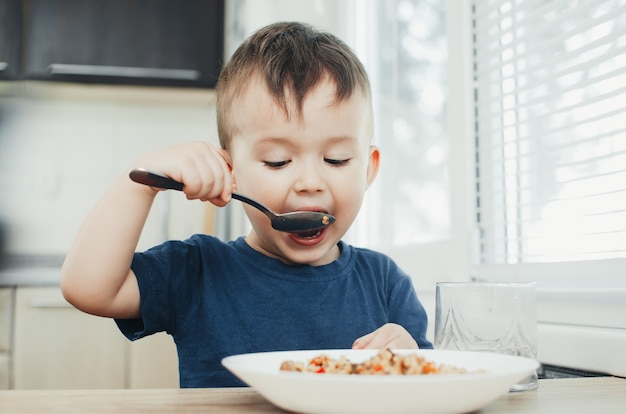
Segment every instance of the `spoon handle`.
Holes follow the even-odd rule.
[[[129,173],[129,177],[135,182],[153,187],[164,189],[170,189],[179,191],[183,191],[183,184],[169,177],[154,173],[144,169],[140,168],[138,169],[134,169]],[[260,210],[271,219],[277,216],[265,206],[258,202],[233,191],[232,193],[232,198],[233,198],[251,205]]]
[[[141,168],[137,168],[139,169],[134,169],[129,173],[129,177],[134,181],[138,183],[157,188],[164,189],[170,189],[179,191],[183,191],[183,184],[177,181],[165,176],[151,172]]]
[[[231,197],[246,203],[262,211],[270,220],[272,228],[276,230],[291,233],[295,233],[320,229],[326,227],[335,221],[335,217],[331,215],[320,212],[310,211],[298,211],[280,214],[275,213],[262,204],[256,201],[235,192],[233,192]],[[184,186],[183,184],[168,177],[142,169],[134,169],[129,173],[129,177],[135,182],[153,187],[164,189],[170,189],[182,191]]]
[[[240,194],[236,192],[232,192],[232,198],[236,199],[240,201],[248,204],[256,208],[262,212],[271,219],[275,218],[277,216],[271,210],[262,204],[258,202]]]

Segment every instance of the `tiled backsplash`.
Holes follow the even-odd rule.
[[[132,162],[151,150],[185,141],[202,140],[217,144],[217,131],[215,120],[214,92],[209,90],[192,90],[90,86],[37,83],[27,83],[9,93],[0,84],[0,98],[3,110],[0,127],[0,219],[7,228],[6,253],[22,255],[63,255],[69,247],[84,217],[115,179],[126,172]],[[168,238],[182,238],[203,230],[207,205],[196,201],[187,201],[180,192],[159,194],[138,248],[144,249]]]

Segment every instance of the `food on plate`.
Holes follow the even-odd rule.
[[[435,374],[460,374],[467,373],[467,370],[450,365],[434,363],[415,353],[403,355],[395,353],[388,349],[382,349],[373,357],[361,363],[352,363],[344,356],[334,359],[322,354],[317,356],[306,362],[301,362],[288,360],[283,362],[280,367],[280,371],[288,371],[308,373],[348,374],[365,375],[412,375]]]

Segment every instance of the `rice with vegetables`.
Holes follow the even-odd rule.
[[[446,364],[438,364],[416,354],[399,355],[388,349],[383,349],[370,359],[361,363],[352,363],[344,355],[337,359],[330,358],[326,355],[319,355],[306,362],[283,361],[279,370],[308,373],[348,374],[365,375],[413,375],[436,374],[458,374],[467,373],[467,370]]]

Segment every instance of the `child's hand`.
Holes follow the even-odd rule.
[[[143,168],[169,177],[184,184],[183,191],[189,200],[197,199],[203,201],[208,201],[218,206],[223,206],[227,204],[231,197],[233,186],[232,176],[228,162],[228,155],[224,150],[215,148],[205,142],[188,142],[151,153],[144,157],[136,163],[136,167]]]
[[[411,335],[400,325],[392,323],[387,323],[374,331],[357,339],[352,345],[352,349],[381,349],[385,348],[394,349],[419,349],[418,345]]]

